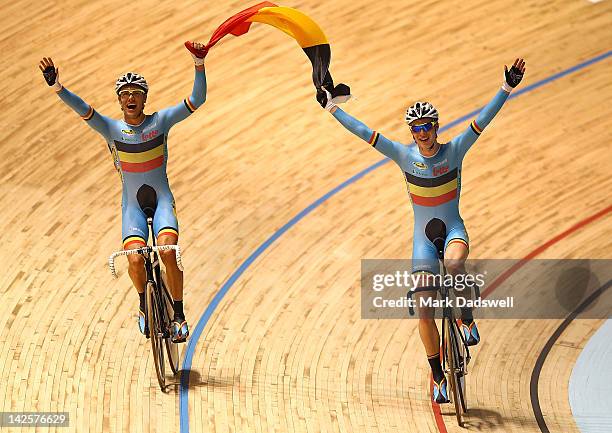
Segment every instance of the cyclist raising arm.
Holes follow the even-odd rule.
[[[431,287],[426,276],[438,273],[438,259],[436,247],[426,236],[425,229],[428,222],[435,218],[442,220],[447,228],[444,252],[444,265],[451,275],[465,274],[465,264],[469,251],[469,239],[462,219],[459,213],[462,162],[466,153],[502,107],[512,90],[521,82],[525,69],[524,59],[516,59],[510,70],[504,66],[505,78],[500,90],[463,132],[447,143],[438,143],[438,112],[429,102],[417,102],[407,109],[405,120],[410,127],[414,143],[407,145],[388,139],[337,107],[326,88],[317,95],[323,107],[328,111],[348,130],[373,146],[377,150],[397,163],[403,171],[414,213],[412,273],[423,274],[421,287]],[[419,332],[431,367],[434,380],[433,400],[439,403],[448,403],[446,380],[440,361],[440,336],[432,312],[420,308]],[[480,337],[470,308],[462,308],[462,330],[469,346],[479,343]],[[421,296],[432,297],[437,293],[430,289]]]
[[[149,87],[145,79],[137,73],[128,72],[120,76],[116,82],[115,89],[123,116],[123,120],[114,120],[99,113],[91,106],[59,83],[59,72],[51,58],[43,58],[39,66],[48,85],[52,87],[63,102],[75,111],[92,128],[103,136],[112,155],[115,166],[121,177],[123,189],[122,200],[122,234],[124,249],[138,248],[146,245],[148,234],[146,217],[140,208],[137,198],[138,192],[153,189],[157,196],[157,206],[154,218],[154,232],[158,245],[169,245],[178,243],[178,225],[173,194],[170,189],[166,171],[168,154],[167,137],[171,127],[186,118],[206,101],[206,80],[204,66],[205,51],[202,44],[193,43],[197,55],[193,54],[195,66],[195,78],[191,95],[176,105],[149,115],[144,113]],[[183,309],[183,273],[178,268],[174,251],[159,252],[166,268],[169,288],[174,300],[173,341],[178,342],[186,341],[189,331]],[[146,336],[148,332],[144,318],[146,273],[144,267],[144,259],[139,255],[129,255],[129,275],[139,295],[139,329]]]

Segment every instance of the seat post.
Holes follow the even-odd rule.
[[[153,228],[152,223],[153,225],[153,220],[151,217],[147,217],[147,224],[149,228],[149,236],[151,237],[153,246],[156,246],[156,240],[153,232]]]

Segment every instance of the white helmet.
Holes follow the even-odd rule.
[[[118,95],[120,90],[124,86],[129,84],[133,84],[138,86],[142,88],[147,94],[148,90],[148,85],[145,79],[139,74],[131,72],[128,72],[121,75],[117,80],[115,86],[115,90]]]
[[[423,118],[429,118],[438,119],[438,112],[434,106],[428,102],[417,102],[411,106],[407,109],[405,119],[408,124],[416,120]]]

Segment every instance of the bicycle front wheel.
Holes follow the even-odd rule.
[[[459,398],[463,412],[467,414],[467,404],[466,383],[467,365],[468,361],[467,354],[467,349],[462,336],[461,331],[456,321],[453,322],[452,326],[454,335],[453,339],[454,355],[456,361],[456,374],[455,374]]]
[[[161,292],[164,299],[167,315],[167,323],[168,329],[167,331],[168,337],[164,339],[164,344],[168,358],[168,361],[172,371],[175,376],[178,372],[179,368],[179,352],[177,343],[172,342],[170,325],[174,314],[174,310],[171,296],[166,285],[166,277],[165,272],[161,271],[161,284],[162,290]]]
[[[461,370],[458,367],[458,361],[456,347],[456,338],[457,336],[454,331],[452,323],[454,319],[445,318],[444,323],[446,337],[444,353],[447,361],[449,383],[452,394],[452,398],[455,408],[456,416],[459,426],[463,428],[463,422],[462,415],[463,413],[460,393],[458,389],[459,387],[457,372]]]
[[[161,324],[162,322],[159,307],[158,293],[155,286],[152,282],[148,282],[146,288],[147,312],[148,325],[149,329],[151,345],[154,361],[157,378],[161,389],[163,392],[165,389],[165,379],[164,356],[163,330],[161,328]]]

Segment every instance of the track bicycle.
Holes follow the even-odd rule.
[[[183,270],[179,245],[165,245],[157,246],[153,234],[153,218],[157,201],[155,191],[151,188],[139,190],[137,198],[141,208],[146,215],[150,238],[153,244],[136,249],[117,251],[110,255],[108,262],[113,278],[117,278],[114,261],[116,257],[138,254],[144,257],[146,276],[146,289],[145,293],[146,303],[145,319],[147,336],[150,340],[158,382],[162,392],[166,391],[165,361],[164,351],[166,354],[172,373],[176,375],[179,369],[179,359],[178,344],[173,342],[171,338],[171,324],[174,313],[173,304],[173,299],[168,289],[165,279],[165,274],[161,268],[158,251],[174,250],[178,267]]]
[[[464,427],[463,419],[468,410],[467,401],[466,383],[467,367],[471,357],[468,345],[458,323],[458,316],[453,307],[454,289],[444,284],[435,286],[442,300],[444,300],[442,314],[442,330],[441,339],[442,367],[449,380],[450,394],[451,400],[454,404],[456,416],[459,426]],[[444,222],[435,218],[428,222],[425,230],[428,238],[435,246],[438,254],[438,261],[440,269],[441,282],[445,281],[446,270],[444,264],[444,248],[447,231]],[[409,299],[415,293],[421,291],[431,291],[431,287],[412,289],[408,294]],[[481,297],[477,286],[473,286],[476,298]],[[409,304],[410,316],[414,315],[414,308]]]

